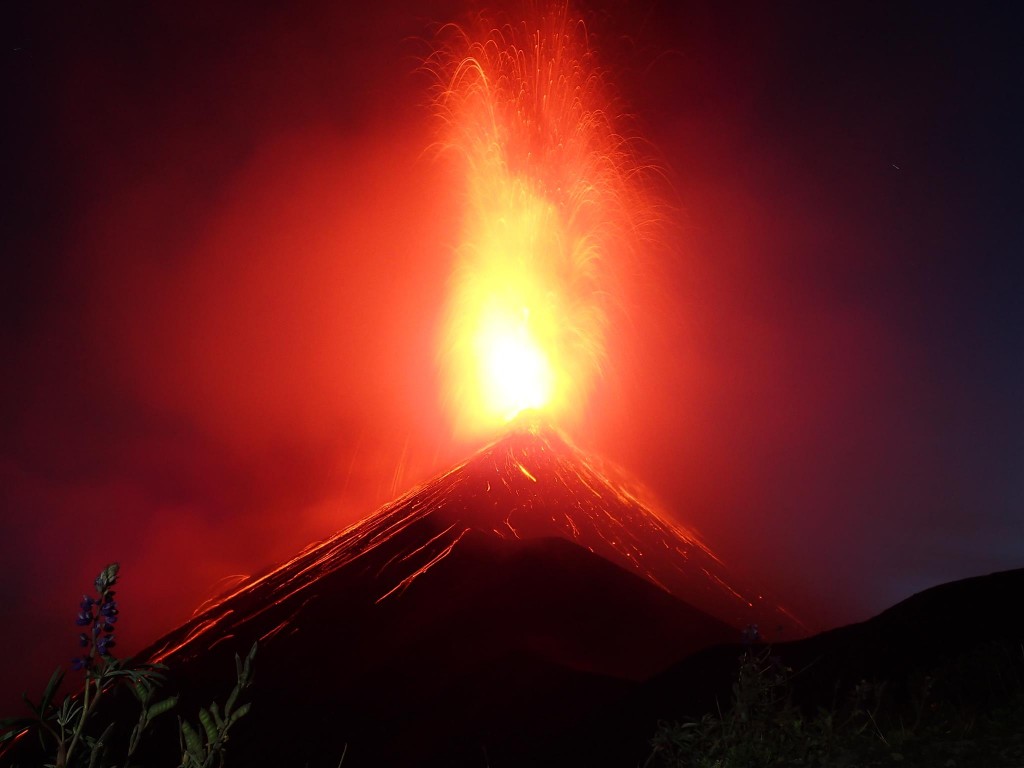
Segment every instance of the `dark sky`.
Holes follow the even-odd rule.
[[[76,599],[108,560],[123,563],[123,650],[136,649],[186,618],[225,576],[250,573],[349,523],[478,447],[453,441],[439,405],[434,343],[459,222],[459,179],[426,148],[434,138],[428,77],[416,71],[436,23],[462,17],[461,1],[375,3],[359,14],[342,2],[153,4],[103,0],[61,4],[19,3],[3,27],[0,477],[0,596],[11,631],[0,633],[0,677],[8,703],[74,654]],[[924,586],[1024,564],[1024,218],[1021,214],[1024,69],[1011,12],[931,2],[848,6],[806,2],[742,9],[713,2],[601,2],[592,14],[593,43],[665,175],[663,233],[638,263],[625,322],[612,334],[611,367],[576,441],[628,469],[668,513],[696,528],[726,561],[822,628],[865,618]]]

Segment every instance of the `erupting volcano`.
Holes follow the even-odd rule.
[[[444,28],[445,43],[429,65],[442,84],[436,100],[445,130],[440,145],[456,157],[465,177],[463,228],[447,297],[439,356],[447,384],[445,398],[456,434],[501,438],[367,518],[215,600],[142,655],[167,664],[186,711],[231,688],[232,654],[259,642],[259,696],[248,722],[258,726],[231,744],[232,762],[241,765],[335,765],[345,746],[356,765],[481,765],[498,754],[539,764],[536,745],[575,724],[603,704],[696,651],[740,638],[740,629],[756,623],[767,637],[798,637],[803,627],[782,608],[735,581],[697,536],[648,507],[560,431],[578,421],[605,363],[612,320],[619,307],[619,277],[638,249],[652,210],[643,181],[646,167],[613,125],[615,100],[592,51],[587,28],[564,4],[554,4],[521,22]]]
[[[439,357],[447,381],[446,402],[457,435],[506,434],[465,461],[353,526],[225,595],[149,650],[148,659],[167,663],[197,704],[224,685],[234,650],[259,642],[261,701],[252,711],[259,728],[233,750],[244,765],[325,764],[348,750],[363,765],[479,764],[488,755],[522,756],[537,765],[535,746],[689,654],[739,637],[740,628],[756,623],[769,636],[797,637],[803,628],[780,607],[736,583],[699,538],[647,507],[553,426],[577,421],[604,364],[610,319],[617,306],[617,266],[629,261],[650,211],[641,183],[644,167],[612,124],[613,98],[591,51],[586,26],[558,3],[517,25],[477,21],[475,29],[445,27],[447,42],[429,64],[441,84],[437,102],[445,131],[441,145],[457,157],[465,179],[463,232],[449,289]]]
[[[150,660],[166,662],[197,704],[230,683],[230,655],[258,640],[260,703],[252,712],[260,728],[233,747],[233,757],[248,765],[326,764],[348,744],[350,756],[363,765],[480,764],[481,754],[531,754],[532,745],[565,729],[625,690],[703,647],[737,640],[740,627],[753,622],[796,638],[802,629],[785,611],[734,584],[719,561],[694,537],[658,516],[603,476],[590,459],[553,430],[522,420],[510,434],[361,522],[230,592],[146,652]],[[281,739],[281,734],[300,734],[301,740]]]

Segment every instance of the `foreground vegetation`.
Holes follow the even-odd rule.
[[[1007,768],[1024,766],[1024,644],[993,641],[951,658],[902,671],[899,680],[863,680],[825,706],[801,682],[807,670],[794,671],[758,640],[756,628],[747,628],[729,703],[702,717],[658,723],[645,768],[779,768],[790,765],[811,768],[881,768],[886,767]],[[147,754],[162,756],[160,763],[187,768],[224,767],[233,726],[250,711],[250,703],[241,701],[251,686],[255,644],[244,659],[235,654],[237,683],[221,705],[214,701],[189,719],[178,713],[178,696],[161,696],[166,667],[117,659],[113,653],[119,612],[114,590],[118,577],[118,564],[108,565],[94,581],[95,596],[83,595],[78,616],[80,654],[71,665],[84,676],[78,689],[57,700],[66,673],[57,669],[37,701],[24,697],[32,716],[0,720],[0,764],[9,766],[13,745],[24,766],[44,765],[50,768],[129,768],[147,763],[140,756],[140,744],[151,735],[151,723],[169,713],[178,715],[178,745],[155,745]],[[135,709],[100,705],[126,693],[134,697]],[[39,750],[25,750],[24,740],[36,739]],[[125,722],[125,713],[138,711],[133,720]]]
[[[72,670],[84,672],[82,686],[57,704],[57,694],[65,675],[60,667],[54,672],[38,702],[23,696],[32,716],[0,720],[0,756],[19,739],[38,738],[42,764],[51,768],[127,768],[138,764],[138,749],[154,720],[175,709],[178,699],[174,696],[159,698],[157,692],[164,680],[163,664],[132,664],[130,659],[120,660],[113,654],[119,611],[115,596],[119,566],[115,563],[106,567],[94,581],[95,596],[83,595],[75,622],[83,631],[77,636],[82,655],[73,659]],[[233,726],[248,713],[251,704],[239,699],[252,682],[252,664],[256,651],[255,643],[245,659],[235,656],[237,683],[222,708],[215,702],[198,710],[197,722],[178,716],[180,768],[211,768],[224,765],[227,743]],[[100,702],[115,695],[119,688],[128,690],[137,702],[138,716],[134,724],[120,723],[115,716],[104,720]]]
[[[730,707],[697,719],[660,723],[652,743],[653,750],[646,765],[667,768],[768,768],[788,766],[815,768],[868,768],[896,766],[992,768],[1024,766],[1024,648],[994,642],[910,680],[902,694],[894,693],[886,681],[861,681],[839,706],[810,708],[796,704],[793,693],[794,670],[784,667],[769,647],[750,647],[741,655]]]

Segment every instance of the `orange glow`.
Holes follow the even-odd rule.
[[[604,370],[610,319],[617,303],[616,268],[630,254],[645,207],[636,178],[642,171],[627,143],[611,125],[613,100],[589,45],[586,27],[564,4],[556,4],[518,25],[478,23],[476,31],[447,26],[448,45],[431,61],[442,83],[437,103],[444,125],[443,147],[453,151],[465,176],[463,230],[450,283],[439,357],[445,380],[444,397],[457,434],[469,437],[495,431],[527,408],[542,412],[548,420],[566,425],[581,417],[589,394]]]

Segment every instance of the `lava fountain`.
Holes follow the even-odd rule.
[[[444,399],[457,435],[472,437],[493,433],[526,409],[541,412],[547,421],[568,425],[581,418],[588,396],[604,369],[610,325],[621,305],[619,287],[622,266],[630,261],[650,212],[642,181],[647,168],[613,122],[623,120],[603,70],[598,65],[586,24],[565,3],[528,7],[524,23],[500,23],[480,17],[468,26],[448,25],[442,29],[442,46],[429,62],[440,83],[435,103],[443,125],[440,145],[456,157],[465,176],[463,226],[449,287],[439,356],[444,380]]]

